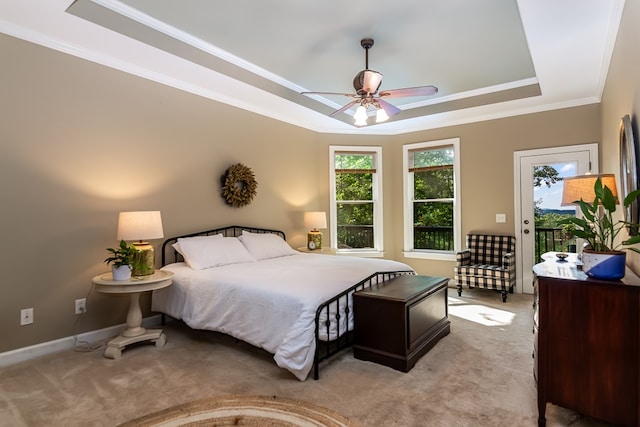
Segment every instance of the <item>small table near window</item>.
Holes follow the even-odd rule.
[[[111,294],[130,294],[130,304],[127,316],[127,327],[120,335],[109,342],[104,353],[104,357],[114,359],[120,358],[122,349],[130,344],[145,341],[151,341],[159,348],[165,346],[166,338],[161,329],[146,329],[142,327],[142,313],[139,301],[140,295],[144,292],[165,288],[171,285],[173,272],[161,270],[156,270],[154,274],[138,278],[134,277],[121,281],[114,281],[111,273],[106,273],[92,278],[96,291]]]

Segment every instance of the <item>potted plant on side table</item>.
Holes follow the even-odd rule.
[[[585,240],[586,246],[582,255],[583,269],[588,276],[595,278],[609,280],[619,280],[625,276],[626,254],[622,249],[625,247],[640,254],[640,249],[629,246],[640,243],[640,235],[636,234],[623,241],[616,241],[621,230],[626,227],[637,230],[640,225],[624,221],[614,221],[612,214],[616,211],[617,199],[612,190],[607,186],[603,184],[599,176],[594,183],[594,197],[593,202],[587,202],[582,199],[572,202],[579,206],[583,216],[566,218],[559,224],[568,224],[571,232],[576,236]],[[629,193],[625,198],[623,203],[626,208],[640,196],[640,190],[636,190]]]
[[[108,265],[112,265],[112,270],[113,280],[118,281],[127,280],[131,278],[132,274],[132,266],[135,260],[136,255],[138,251],[133,244],[127,245],[126,240],[121,240],[119,246],[116,248],[107,248],[107,251],[112,255],[103,261]]]

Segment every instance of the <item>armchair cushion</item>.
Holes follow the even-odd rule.
[[[502,267],[493,265],[489,265],[477,264],[478,265],[461,266],[457,271],[459,275],[473,276],[478,277],[488,277],[500,279],[509,279],[509,270],[505,269]]]

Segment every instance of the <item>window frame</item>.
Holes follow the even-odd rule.
[[[460,161],[459,138],[451,138],[447,139],[408,144],[403,145],[403,234],[404,242],[403,255],[407,258],[414,258],[455,261],[457,252],[461,250],[461,214],[460,191]],[[409,172],[409,156],[410,152],[433,148],[442,147],[443,146],[453,146],[454,152],[453,170],[454,174],[454,186],[453,209],[454,217],[453,221],[454,243],[454,249],[451,251],[444,251],[428,249],[414,249],[413,188],[413,172]]]
[[[330,165],[329,169],[330,191],[330,228],[331,248],[337,251],[338,254],[344,254],[375,257],[384,257],[383,234],[383,185],[382,150],[382,146],[341,146],[331,145],[329,148]],[[374,247],[363,249],[358,248],[350,249],[338,249],[337,224],[336,176],[335,154],[343,153],[373,155],[374,165],[375,171],[372,176],[373,229],[374,235]]]

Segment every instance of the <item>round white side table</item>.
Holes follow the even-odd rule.
[[[130,294],[130,304],[127,316],[127,327],[120,335],[109,342],[104,353],[104,358],[119,359],[123,348],[130,344],[148,340],[154,342],[157,348],[163,347],[166,342],[166,338],[161,329],[146,329],[142,327],[142,313],[139,302],[141,293],[167,287],[172,284],[173,271],[156,270],[152,275],[144,276],[139,278],[133,277],[127,280],[114,281],[111,273],[106,273],[92,278],[96,291],[104,293],[117,294]]]

